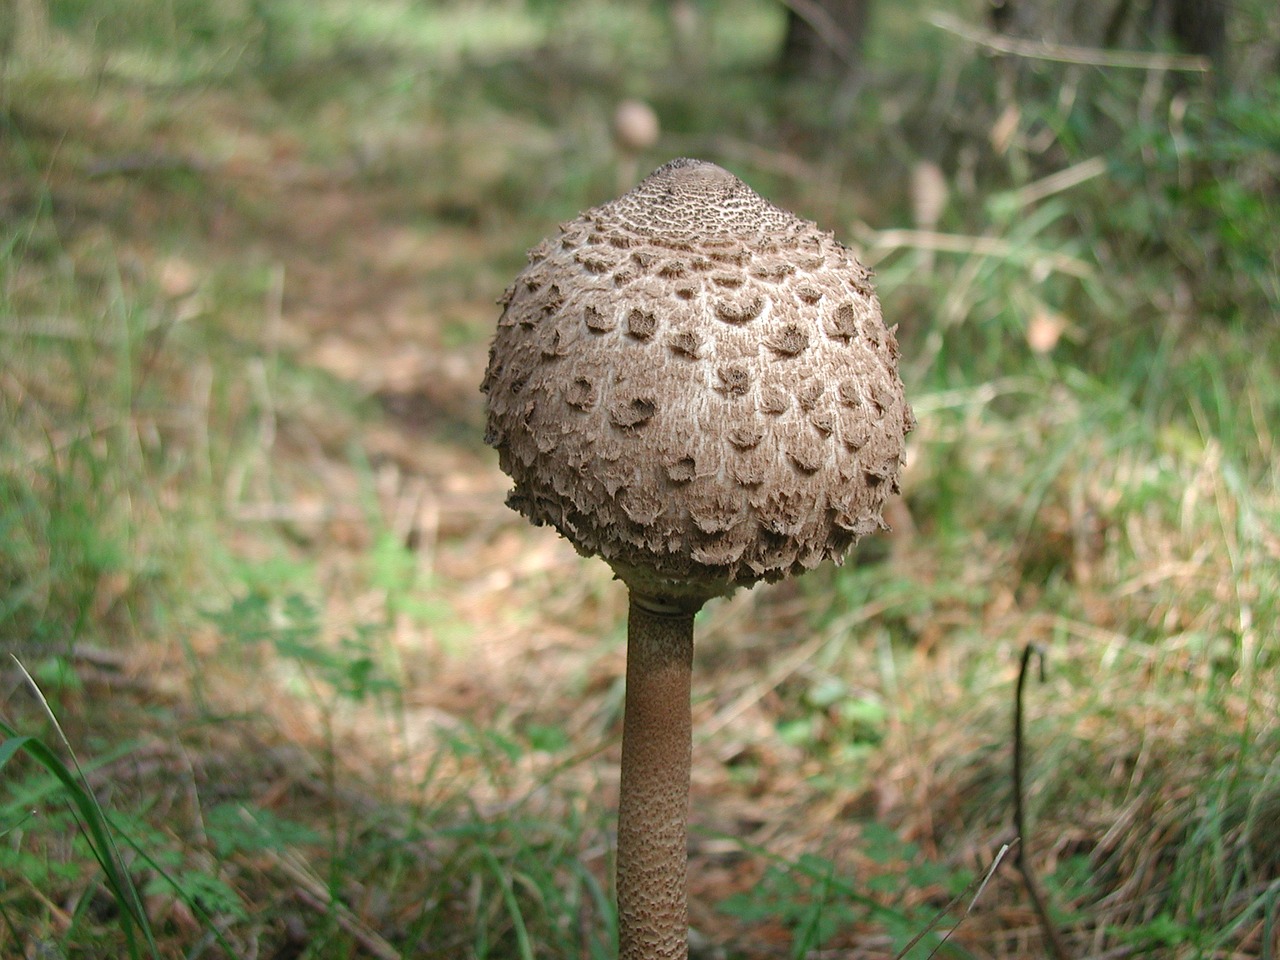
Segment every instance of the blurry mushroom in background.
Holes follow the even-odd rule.
[[[913,165],[910,182],[910,196],[915,228],[925,232],[932,232],[937,226],[948,202],[949,192],[945,175],[937,164],[928,160],[922,160]],[[927,271],[933,268],[936,251],[926,246],[919,251],[921,269]]]
[[[884,527],[882,508],[897,488],[907,433],[915,423],[897,371],[898,342],[884,324],[868,273],[832,235],[767,202],[732,174],[710,163],[681,158],[664,165],[624,196],[581,214],[531,251],[528,265],[506,293],[482,388],[487,395],[487,442],[497,448],[501,467],[515,482],[507,503],[536,525],[553,525],[580,553],[604,558],[631,593],[616,869],[621,960],[662,960],[687,956],[687,825],[691,746],[690,695],[694,615],[707,600],[762,581],[775,581],[842,557],[860,537]]]
[[[641,154],[655,145],[660,137],[660,122],[656,113],[648,103],[637,99],[626,99],[619,103],[613,115],[612,124],[613,139],[618,153],[617,176],[619,191],[634,182]]]

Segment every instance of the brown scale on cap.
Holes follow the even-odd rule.
[[[650,595],[706,599],[761,580],[774,581],[844,554],[860,535],[883,526],[882,507],[897,487],[905,434],[915,424],[897,372],[897,343],[885,326],[866,271],[832,235],[764,200],[737,178],[711,163],[682,159],[667,163],[626,194],[562,226],[560,239],[542,242],[530,254],[530,264],[508,291],[482,389],[488,394],[487,436],[515,484],[509,503],[535,524],[551,524],[583,554],[602,556],[631,588]]]

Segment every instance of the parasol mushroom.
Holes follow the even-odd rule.
[[[482,389],[487,395],[487,442],[497,448],[501,467],[515,482],[507,503],[536,525],[552,525],[582,554],[602,557],[630,590],[616,879],[621,960],[664,960],[687,956],[687,826],[691,747],[690,694],[694,615],[706,601],[760,581],[775,581],[841,557],[862,536],[884,527],[881,509],[897,488],[907,433],[915,423],[897,371],[898,343],[884,324],[868,273],[832,235],[768,202],[733,175],[711,163],[681,158],[664,165],[623,196],[580,215],[530,251],[528,265],[507,290]]]

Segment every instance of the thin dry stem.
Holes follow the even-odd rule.
[[[1060,933],[1050,917],[1044,900],[1039,891],[1032,866],[1027,856],[1026,829],[1024,803],[1024,690],[1032,656],[1037,657],[1042,683],[1044,679],[1044,650],[1038,644],[1030,643],[1023,649],[1015,694],[1013,729],[1013,749],[1014,825],[1018,841],[1015,854],[1015,864],[1021,874],[1052,955],[1057,960],[1067,960],[1069,955]]]

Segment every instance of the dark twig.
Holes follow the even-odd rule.
[[[1058,929],[1051,920],[1044,900],[1039,892],[1032,866],[1027,856],[1028,845],[1024,806],[1024,689],[1031,658],[1034,654],[1038,661],[1040,682],[1045,682],[1045,655],[1043,647],[1029,642],[1023,650],[1016,688],[1013,723],[1013,751],[1012,772],[1014,792],[1014,828],[1019,841],[1015,853],[1015,864],[1022,876],[1054,960],[1069,960],[1068,952]]]

